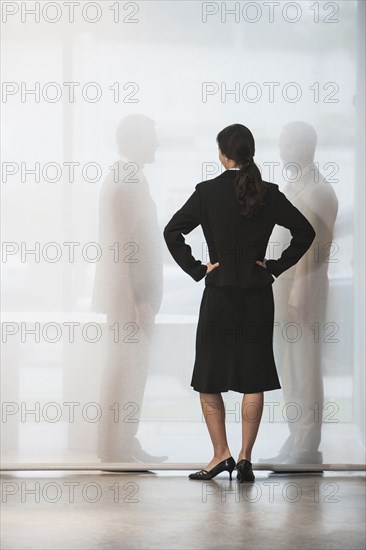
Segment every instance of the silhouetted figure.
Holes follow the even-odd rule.
[[[92,310],[107,314],[106,331],[108,335],[106,350],[106,361],[102,377],[101,394],[102,418],[98,425],[98,455],[103,462],[122,462],[147,461],[158,462],[168,457],[152,456],[143,451],[136,436],[138,429],[149,363],[150,346],[155,316],[159,311],[162,299],[163,277],[162,240],[157,219],[156,207],[143,172],[145,163],[153,163],[157,140],[154,121],[140,113],[123,117],[118,127],[116,136],[121,158],[105,179],[100,194],[99,217],[99,240],[103,253],[102,260],[97,263],[92,306]]]
[[[314,163],[317,136],[314,128],[305,122],[296,121],[285,125],[279,140],[280,155],[285,167],[288,163],[290,181],[286,185],[283,192],[296,208],[310,221],[316,232],[316,237],[308,253],[303,256],[297,264],[283,273],[273,285],[276,305],[275,319],[279,323],[279,330],[275,334],[275,343],[276,359],[281,367],[281,379],[285,404],[294,403],[294,408],[288,408],[289,418],[297,420],[288,422],[290,434],[276,457],[261,459],[260,462],[299,463],[323,463],[322,453],[318,449],[320,444],[324,399],[324,395],[321,360],[322,356],[322,344],[325,335],[326,309],[329,284],[328,276],[329,256],[332,249],[333,232],[338,210],[338,201],[333,187],[320,173]],[[275,256],[290,242],[291,236],[287,228],[276,226],[270,239]],[[287,327],[288,341],[283,340]]]

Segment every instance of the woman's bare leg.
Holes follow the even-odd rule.
[[[214,456],[210,463],[205,467],[206,471],[211,469],[220,462],[231,456],[231,453],[227,441],[225,423],[225,409],[221,393],[216,394],[200,393],[200,398],[202,410],[204,415],[213,446],[214,450]]]
[[[237,460],[246,459],[251,461],[251,454],[257,435],[263,411],[263,392],[257,392],[259,393],[246,394],[243,396],[242,405],[242,447]]]

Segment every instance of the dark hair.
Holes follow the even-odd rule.
[[[218,133],[216,140],[221,151],[224,155],[233,160],[240,166],[235,183],[236,187],[236,195],[241,206],[240,213],[246,217],[250,217],[256,213],[264,204],[264,199],[267,189],[267,185],[263,182],[260,171],[253,159],[255,152],[255,143],[254,138],[250,130],[242,124],[233,124],[226,127]]]

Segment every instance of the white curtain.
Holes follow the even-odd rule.
[[[207,462],[212,449],[197,394],[191,387],[197,317],[204,281],[197,283],[175,265],[162,238],[163,227],[200,181],[216,176],[221,170],[215,137],[223,127],[238,122],[250,127],[256,141],[255,159],[265,180],[275,182],[316,227],[316,243],[300,263],[274,281],[276,308],[274,348],[282,389],[265,393],[265,407],[252,461],[267,460],[281,453],[336,464],[364,463],[364,256],[364,3],[349,0],[333,2],[105,2],[2,2],[2,332],[2,462],[7,464],[97,462],[182,463]],[[240,393],[224,393],[229,444],[235,458],[240,448]],[[209,262],[201,227],[185,237],[197,258]],[[266,256],[277,258],[288,241],[289,233],[276,226]],[[301,316],[293,317],[287,305],[297,306]]]

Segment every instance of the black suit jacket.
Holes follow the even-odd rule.
[[[195,190],[185,203],[173,216],[164,229],[163,235],[168,248],[178,265],[197,282],[206,276],[205,285],[221,286],[226,285],[250,288],[261,287],[273,282],[276,277],[299,261],[311,245],[315,237],[314,228],[304,216],[286,197],[279,189],[277,184],[267,182],[266,204],[253,218],[246,218],[239,214],[240,205],[235,195],[236,170],[227,170],[216,178],[196,184]],[[256,260],[263,261],[271,234],[275,223],[290,229],[292,237],[290,244],[282,253],[281,258],[266,260],[266,268],[256,264]],[[207,266],[192,255],[191,247],[186,243],[183,236],[190,232],[201,224],[206,241],[211,263],[219,262],[219,266],[207,273]]]

